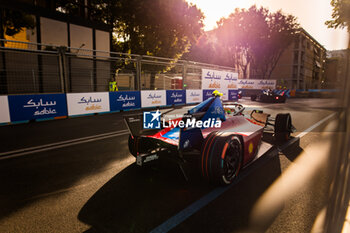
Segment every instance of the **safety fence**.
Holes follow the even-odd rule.
[[[66,93],[22,95],[16,95],[0,96],[0,124],[6,124],[10,122],[26,122],[32,120],[44,120],[65,118],[69,116],[77,116],[84,115],[132,110],[132,109],[151,108],[198,103],[212,96],[213,89],[207,89],[203,90],[197,89],[189,89],[187,90],[156,90],[105,92],[77,93]],[[224,100],[229,100],[236,101],[238,90],[228,90]]]
[[[201,72],[203,68],[218,70],[224,70],[234,72],[233,68],[182,60],[178,60],[159,57],[93,50],[35,43],[6,40],[0,40],[0,94],[6,95],[17,94],[62,93],[104,92],[109,91],[109,82],[116,79],[119,90],[124,91],[156,90],[187,89],[201,89]]]

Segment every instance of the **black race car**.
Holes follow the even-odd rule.
[[[253,101],[257,101],[271,103],[285,103],[286,101],[287,96],[286,96],[283,91],[281,94],[274,93],[271,89],[267,89],[269,90],[264,90],[259,94],[257,94],[251,95],[251,100]]]

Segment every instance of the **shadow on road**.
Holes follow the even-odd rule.
[[[115,176],[98,191],[83,207],[78,216],[79,220],[92,226],[91,233],[95,228],[97,231],[116,232],[147,232],[190,204],[211,190],[213,186],[209,185],[198,177],[193,176],[190,182],[186,183],[179,170],[175,165],[162,163],[156,166],[140,168],[135,163],[129,166]]]
[[[78,216],[79,220],[91,226],[87,232],[146,232],[150,231],[194,202],[216,188],[197,177],[186,184],[176,167],[159,166],[155,168],[141,168],[132,164],[114,177],[97,192],[90,199],[81,210]],[[242,179],[213,201],[176,227],[171,231],[178,232],[232,232],[244,229],[248,226],[250,213],[254,204],[261,195],[281,174],[279,155],[270,157],[262,157],[241,172]]]
[[[119,137],[117,141],[115,138],[58,149],[29,155],[0,161],[0,182],[1,186],[0,193],[0,219],[1,219],[18,210],[53,193],[64,193],[66,189],[72,188],[80,179],[102,171],[110,164],[130,156],[126,150],[122,151],[118,148],[127,148],[127,137]]]

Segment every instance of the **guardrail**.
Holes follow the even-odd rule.
[[[100,113],[105,113],[150,108],[200,103],[211,96],[214,89],[207,89],[203,90],[197,89],[192,90],[164,90],[150,91],[151,90],[140,91],[97,92],[79,93],[70,93],[64,94],[60,93],[52,94],[16,95],[0,96],[0,124],[17,123],[24,123],[33,120],[39,121],[43,120],[60,119],[70,117]],[[228,100],[237,101],[238,90],[228,90],[228,95],[222,100]]]

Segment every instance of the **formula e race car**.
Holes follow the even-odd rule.
[[[251,95],[251,100],[253,101],[257,101],[271,103],[285,103],[286,101],[286,94],[285,96],[283,91],[281,94],[274,93],[272,90],[268,89],[269,90],[264,90],[259,94],[257,94]]]
[[[269,126],[274,133],[275,140],[284,141],[288,140],[293,129],[291,117],[290,113],[282,114],[278,114],[274,120],[270,115],[258,110],[253,110],[249,116],[244,116],[243,112],[245,109],[241,104],[235,103],[230,103],[223,105],[218,92],[214,92],[213,96],[191,109],[181,117],[176,119],[168,120],[163,119],[160,129],[145,129],[143,118],[145,113],[126,116],[124,118],[130,132],[129,141],[128,141],[130,153],[136,158],[136,164],[140,166],[147,164],[159,159],[166,158],[177,163],[187,180],[187,175],[183,165],[189,162],[187,158],[196,156],[203,177],[213,182],[223,184],[230,184],[238,174],[241,168],[254,159],[257,154],[262,140],[263,133]],[[154,113],[154,120],[160,115],[159,110]]]

